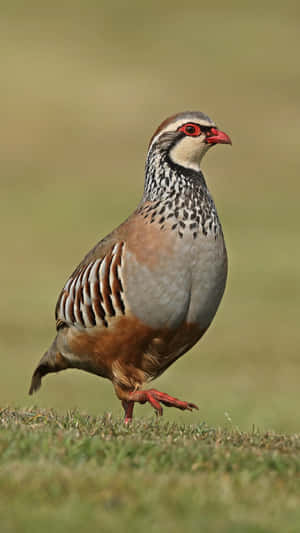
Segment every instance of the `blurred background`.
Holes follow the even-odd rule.
[[[1,2],[0,36],[1,76],[1,218],[2,240],[0,320],[0,405],[53,407],[63,410],[76,406],[89,413],[102,414],[105,410],[121,416],[121,408],[109,381],[76,370],[46,377],[41,390],[34,398],[27,396],[32,371],[55,333],[54,309],[59,290],[87,250],[130,214],[142,196],[146,148],[153,131],[166,116],[184,110],[202,110],[233,138],[232,148],[220,146],[207,155],[202,166],[220,215],[227,243],[230,265],[228,287],[215,321],[201,342],[155,382],[155,387],[198,404],[201,410],[193,414],[164,409],[166,419],[192,423],[205,421],[210,425],[232,424],[243,429],[257,428],[299,432],[300,333],[299,320],[300,286],[299,214],[300,174],[300,129],[299,2],[215,0],[211,2],[168,0],[152,3],[111,1]],[[136,407],[136,416],[152,416],[150,407]]]

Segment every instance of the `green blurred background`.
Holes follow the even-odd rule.
[[[300,2],[285,1],[171,1],[144,3],[115,1],[107,2],[1,2],[0,36],[1,76],[1,225],[2,231],[0,405],[37,405],[64,410],[76,406],[87,412],[100,414],[108,410],[121,415],[120,405],[109,382],[83,372],[70,371],[46,378],[40,393],[33,398],[26,396],[32,371],[55,333],[54,308],[60,289],[85,252],[132,211],[142,195],[146,146],[155,128],[168,115],[188,109],[205,111],[233,138],[233,148],[219,146],[204,159],[203,168],[222,221],[229,254],[230,267],[227,291],[214,323],[201,342],[154,383],[158,389],[199,404],[200,411],[193,414],[164,409],[166,419],[195,423],[204,420],[211,425],[223,425],[229,421],[245,430],[253,427],[300,432],[299,403],[300,359],[299,303],[300,299],[299,203],[300,73],[299,65],[300,33]],[[150,407],[136,407],[136,416],[150,416]]]

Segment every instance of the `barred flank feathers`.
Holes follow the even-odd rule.
[[[74,325],[81,328],[102,327],[108,328],[110,324],[110,319],[119,314],[125,314],[125,301],[123,293],[122,274],[122,259],[124,251],[124,242],[121,241],[114,244],[108,252],[102,258],[93,260],[89,263],[80,266],[71,276],[66,283],[59,297],[56,309],[57,331],[65,324]]]

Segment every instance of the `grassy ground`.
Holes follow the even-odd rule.
[[[149,2],[63,1],[0,1],[1,120],[0,221],[2,249],[0,315],[0,406],[30,408],[35,401],[37,418],[28,412],[2,412],[8,428],[1,430],[5,451],[1,467],[2,515],[7,517],[7,528],[32,531],[32,517],[47,530],[55,520],[57,529],[108,527],[137,529],[150,524],[154,532],[163,529],[214,529],[220,531],[291,531],[299,524],[296,468],[298,439],[275,435],[299,433],[299,314],[300,290],[299,205],[300,131],[299,2],[216,0],[209,2],[170,0]],[[201,342],[157,380],[154,387],[199,405],[199,412],[186,413],[165,409],[164,420],[169,426],[138,422],[151,414],[150,406],[137,406],[134,429],[119,429],[117,423],[64,413],[77,407],[95,417],[110,411],[115,422],[122,412],[109,382],[76,370],[47,377],[40,392],[32,400],[27,394],[32,370],[54,336],[54,304],[66,278],[89,248],[133,211],[142,194],[144,160],[148,142],[155,128],[166,116],[187,109],[199,109],[210,115],[233,140],[232,148],[220,146],[207,155],[202,166],[223,224],[229,256],[229,279],[224,299],[215,321]],[[257,434],[207,431],[204,421],[211,427],[228,427],[229,420],[244,433],[257,426]],[[18,502],[17,512],[5,505],[14,497]],[[42,410],[55,407],[59,416]]]
[[[30,532],[131,531],[172,532],[193,531],[265,533],[298,532],[300,520],[300,436],[261,432],[255,429],[247,434],[232,428],[214,429],[204,424],[185,425],[166,423],[149,418],[127,427],[109,414],[98,417],[85,415],[78,411],[71,411],[60,417],[55,411],[37,409],[25,410],[1,409],[0,457],[0,523],[2,532]]]

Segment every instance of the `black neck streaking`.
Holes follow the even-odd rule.
[[[148,155],[146,163],[143,203],[147,202],[146,206],[140,207],[139,213],[151,223],[156,222],[160,225],[161,229],[165,229],[167,221],[171,224],[171,229],[178,232],[179,237],[183,237],[184,233],[188,232],[192,233],[195,239],[199,233],[205,236],[212,234],[216,237],[222,231],[214,203],[208,189],[202,172],[182,167],[174,163],[170,158],[167,151],[161,151],[154,145]]]

